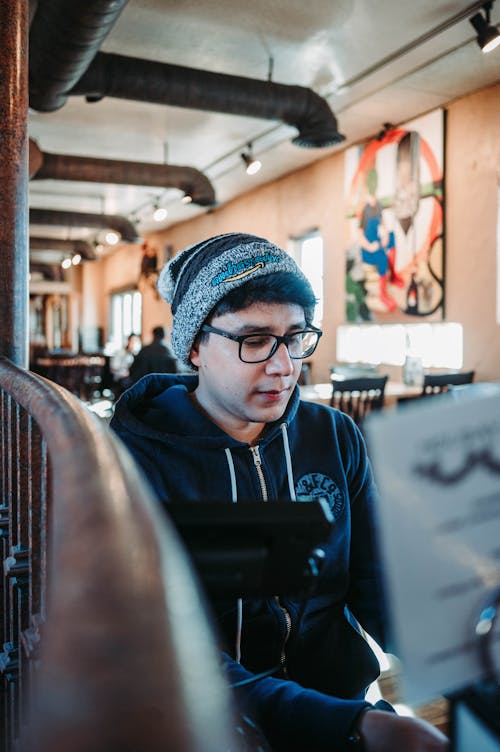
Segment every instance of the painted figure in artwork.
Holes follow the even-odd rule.
[[[388,281],[400,287],[404,286],[404,281],[395,269],[395,262],[396,250],[394,232],[388,229],[384,221],[381,204],[377,198],[377,171],[373,168],[367,172],[366,183],[366,202],[361,213],[359,229],[359,238],[362,260],[365,264],[375,267],[378,274],[378,282],[379,288],[378,293],[381,303],[390,311],[397,311],[398,305],[387,289]]]

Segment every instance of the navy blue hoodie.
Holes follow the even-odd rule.
[[[240,682],[281,663],[286,668],[273,676],[242,686],[237,692],[246,711],[259,723],[274,750],[345,751],[351,724],[366,703],[363,690],[378,676],[378,662],[368,645],[346,616],[349,612],[379,643],[383,644],[383,611],[375,544],[373,510],[376,492],[363,438],[353,421],[347,415],[325,406],[301,401],[296,387],[282,419],[267,425],[256,448],[230,437],[198,410],[188,395],[197,386],[197,376],[152,374],[142,379],[119,398],[111,426],[128,447],[168,512],[168,500],[281,500],[304,496],[327,499],[335,521],[316,589],[303,608],[294,598],[245,599],[241,635],[237,638],[238,609],[235,604],[213,604],[224,652],[225,668],[232,683]],[[235,659],[241,649],[241,662]]]

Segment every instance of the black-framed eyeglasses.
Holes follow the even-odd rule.
[[[256,363],[263,362],[272,357],[282,343],[287,347],[290,358],[295,359],[303,359],[312,355],[316,348],[319,340],[323,333],[321,330],[311,325],[305,329],[282,336],[266,333],[257,333],[242,335],[236,335],[204,323],[200,331],[217,334],[238,343],[239,347],[238,355],[241,361],[247,363]]]

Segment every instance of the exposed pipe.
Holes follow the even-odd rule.
[[[339,133],[336,119],[327,102],[311,89],[184,67],[113,54],[98,53],[78,83],[68,93],[72,95],[84,95],[91,101],[96,101],[106,96],[195,109],[279,120],[296,127],[300,133],[292,140],[296,145],[308,147],[326,147],[344,140],[344,136]]]
[[[112,229],[121,234],[121,240],[127,242],[139,242],[140,240],[132,223],[124,217],[119,215],[110,215],[43,209],[32,208],[29,212],[29,224],[74,227],[89,227],[105,229]]]
[[[30,140],[30,177],[35,180],[44,179],[67,180],[144,186],[154,186],[163,188],[174,187],[191,196],[194,203],[203,206],[213,206],[216,202],[214,188],[206,176],[201,172],[191,167],[167,165],[54,154],[42,152],[34,141]]]
[[[48,264],[30,261],[30,273],[32,274],[37,273],[42,275],[45,280],[56,281],[64,281],[64,275],[60,264]]]
[[[30,107],[42,111],[53,111],[63,106],[66,101],[67,93],[85,71],[127,3],[127,0],[87,0],[83,3],[71,2],[67,0],[39,0],[30,28],[29,65],[29,77]]]
[[[94,100],[107,95],[127,99],[283,121],[298,128],[300,134],[292,141],[301,146],[325,147],[345,140],[338,130],[337,121],[326,100],[308,88],[215,73],[117,55],[98,53],[100,47],[126,3],[126,0],[90,0],[85,3],[69,3],[65,0],[43,0],[37,9],[30,30],[30,106],[35,110],[52,111],[63,106],[69,94],[83,94]]]
[[[83,259],[90,260],[95,260],[96,256],[94,248],[92,244],[84,240],[68,240],[57,238],[52,238],[30,237],[29,244],[30,250],[43,250],[66,251],[80,254]]]

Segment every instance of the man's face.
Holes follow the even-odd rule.
[[[196,398],[200,406],[216,424],[233,437],[250,443],[257,438],[265,424],[280,418],[285,409],[300,373],[302,360],[291,359],[284,344],[280,345],[272,357],[262,363],[245,363],[240,360],[238,343],[211,332],[204,341],[196,343],[191,352],[191,362],[198,367],[199,385],[196,391]],[[259,333],[286,335],[303,329],[306,325],[303,309],[296,304],[256,303],[243,310],[215,317],[207,323],[226,332],[236,335]]]

